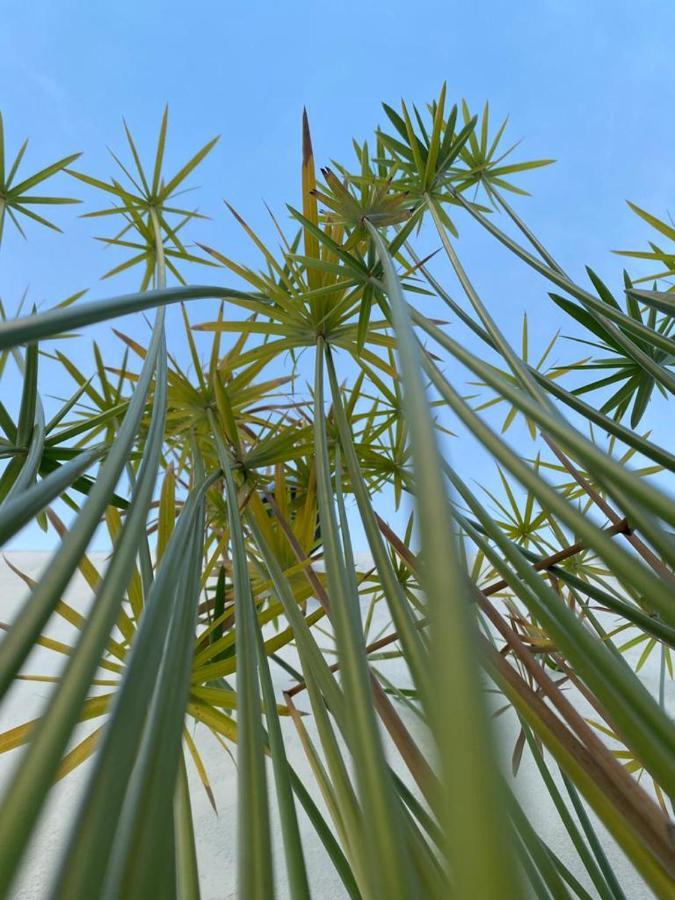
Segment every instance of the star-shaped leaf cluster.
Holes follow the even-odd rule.
[[[7,169],[6,160],[3,120],[0,112],[0,244],[3,236],[5,219],[7,215],[21,235],[26,237],[19,217],[32,220],[55,231],[60,232],[60,228],[48,219],[33,210],[37,206],[58,205],[80,203],[78,199],[56,196],[46,196],[32,193],[33,189],[64,169],[76,160],[81,154],[75,153],[61,159],[39,170],[30,176],[18,179],[18,173],[28,145],[28,138],[23,142],[11,164]]]
[[[164,109],[151,172],[143,166],[136,144],[126,122],[124,126],[128,145],[133,161],[133,166],[127,166],[114,152],[110,152],[127,183],[115,178],[105,181],[77,171],[68,170],[73,177],[112,196],[114,205],[85,214],[85,217],[124,219],[123,227],[114,236],[97,238],[108,245],[121,247],[131,251],[131,256],[102,276],[106,278],[138,265],[143,267],[141,290],[146,290],[151,283],[160,261],[181,284],[185,282],[176,265],[178,261],[198,262],[209,266],[210,262],[189,252],[179,234],[186,224],[196,218],[206,218],[195,210],[185,209],[174,201],[179,194],[185,193],[184,182],[214,147],[220,137],[213,138],[196,153],[171,177],[164,176],[163,170],[168,123],[168,108]]]

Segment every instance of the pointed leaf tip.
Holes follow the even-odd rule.
[[[303,106],[302,129],[302,144],[303,166],[307,166],[313,157],[313,149],[307,111]]]

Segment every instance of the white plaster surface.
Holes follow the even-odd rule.
[[[192,766],[188,763],[202,885],[202,900],[222,900],[236,897],[236,770],[234,762],[204,728],[199,727],[195,736],[209,773],[219,812],[214,813]],[[47,895],[55,861],[68,833],[68,823],[76,806],[88,769],[86,763],[53,788],[39,826],[12,894],[16,900],[39,900]],[[515,784],[538,832],[595,897],[594,889],[577,864],[564,828],[557,818],[526,750],[523,763]],[[318,900],[331,900],[344,897],[345,893],[312,827],[300,813],[300,821],[314,897]],[[50,685],[23,681],[14,686],[0,710],[0,732],[41,714],[49,695]],[[2,558],[0,562],[0,621],[11,621],[26,594],[26,588]],[[638,900],[652,896],[616,847],[608,840],[608,856],[616,866],[628,900]],[[320,799],[292,725],[287,720],[284,724],[289,756],[319,804]],[[64,662],[63,656],[38,648],[31,656],[23,671],[38,674],[57,674]],[[48,554],[12,551],[6,557],[27,574],[36,578],[47,564]],[[510,712],[498,718],[501,744],[505,756],[509,758],[517,732],[513,716]],[[66,598],[79,609],[85,610],[91,595],[83,579],[78,574],[67,591]],[[285,898],[288,894],[284,886],[282,848],[273,804],[275,862],[278,872],[278,897]],[[53,618],[46,633],[72,643],[76,631],[58,616]],[[5,784],[21,754],[21,749],[0,756],[0,791]],[[650,690],[656,691],[658,668],[656,657],[641,673]],[[401,685],[406,676],[399,662],[393,661],[383,670],[391,681]],[[401,706],[401,716],[414,734],[420,735],[419,722],[413,714]],[[288,677],[277,667],[272,668],[279,687],[290,684]],[[96,564],[104,563],[104,554],[92,554]],[[79,734],[83,737],[92,727],[90,723]],[[304,708],[301,695],[297,706]]]

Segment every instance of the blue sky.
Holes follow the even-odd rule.
[[[199,208],[214,220],[198,226],[193,237],[204,238],[230,255],[254,263],[254,254],[220,201],[227,197],[264,234],[271,236],[262,200],[283,216],[286,201],[298,202],[300,118],[303,106],[308,106],[317,162],[351,161],[351,137],[367,138],[382,120],[380,101],[396,104],[401,97],[423,104],[447,81],[450,98],[466,97],[473,108],[489,99],[495,119],[510,115],[509,135],[521,144],[525,158],[556,157],[557,164],[525,176],[521,183],[534,193],[516,204],[521,213],[561,262],[578,279],[587,262],[618,288],[623,262],[609,252],[617,248],[643,247],[649,236],[646,226],[627,210],[627,197],[663,218],[675,193],[675,4],[671,0],[486,0],[483,2],[157,2],[157,0],[1,0],[0,102],[10,154],[29,135],[26,172],[71,152],[86,152],[77,165],[100,178],[113,173],[106,147],[124,149],[121,116],[128,120],[141,146],[151,150],[164,103],[170,103],[169,166],[178,165],[215,133],[223,137],[194,180]],[[136,276],[102,283],[97,279],[114,262],[90,237],[101,232],[77,217],[85,208],[91,209],[90,195],[64,177],[58,187],[87,199],[88,207],[70,207],[55,211],[63,236],[30,226],[28,243],[10,231],[0,252],[0,295],[11,313],[26,287],[35,302],[54,302],[82,288],[90,288],[91,299],[135,288]],[[459,249],[483,297],[504,329],[516,340],[523,312],[530,313],[531,338],[536,347],[548,340],[561,322],[558,310],[546,298],[544,285],[466,223]],[[87,342],[72,348],[73,356],[84,364],[90,357]],[[104,348],[116,346],[108,327],[96,329]],[[192,280],[204,281],[214,276],[201,270]]]

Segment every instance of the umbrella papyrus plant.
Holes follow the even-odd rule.
[[[71,302],[0,323],[0,366],[20,372],[21,397],[0,401],[0,542],[9,542],[34,521],[55,536],[47,574],[35,581],[8,558],[27,594],[0,641],[0,694],[26,679],[52,685],[43,715],[0,734],[0,750],[17,758],[0,800],[0,894],[8,897],[53,783],[88,759],[84,789],[47,894],[54,897],[199,897],[201,881],[189,783],[197,784],[215,804],[214,783],[236,755],[238,844],[237,872],[223,874],[245,899],[319,896],[305,863],[302,823],[310,822],[345,895],[354,898],[625,897],[612,861],[620,850],[655,897],[672,897],[675,869],[671,798],[675,795],[675,733],[666,709],[675,640],[673,455],[659,435],[635,431],[653,402],[663,403],[675,389],[670,293],[636,290],[626,277],[623,305],[591,271],[591,289],[571,279],[505,198],[525,192],[512,179],[548,160],[512,162],[502,126],[491,135],[488,109],[473,117],[465,103],[449,107],[445,87],[428,107],[384,105],[387,126],[356,148],[356,163],[326,166],[317,181],[307,116],[303,122],[301,197],[273,225],[279,246],[269,247],[238,210],[229,211],[260,254],[260,269],[240,262],[217,242],[190,244],[189,229],[199,214],[175,199],[215,142],[206,143],[174,176],[164,175],[167,113],[149,165],[125,125],[130,162],[115,156],[121,175],[108,180],[69,168],[74,156],[17,184],[13,165],[0,198],[8,216],[24,212],[32,185],[58,174],[107,198],[88,216],[118,223],[107,243],[129,254],[104,277],[141,266],[139,292]],[[556,329],[584,343],[584,360],[560,358],[565,342],[553,340],[532,366],[527,331],[504,329],[460,258],[462,224],[472,219],[536,273]],[[526,757],[570,840],[564,859],[538,834],[514,777]],[[107,360],[95,343],[89,372],[74,364],[63,342],[95,324],[116,329],[121,353]],[[67,600],[66,590],[79,571],[93,597],[85,614]],[[47,675],[25,664],[36,645],[61,660]],[[223,745],[220,765],[206,767],[199,745],[209,733]],[[462,462],[481,453],[490,479],[480,489]],[[87,552],[99,527],[107,533],[110,553],[102,563]],[[660,688],[650,693],[640,676],[647,660],[657,661]],[[58,402],[47,396],[50,372],[73,390]],[[50,638],[49,624],[60,618],[71,626],[71,642]],[[515,725],[515,745],[498,746],[504,715]],[[408,524],[398,530],[387,515],[402,503],[410,509]],[[272,861],[274,822],[280,825],[284,859]],[[179,305],[183,327],[167,329],[167,307]],[[291,761],[290,740],[307,755],[302,773]],[[198,265],[208,265],[209,284],[192,282]],[[119,326],[114,320],[132,313],[140,327]],[[489,396],[467,396],[467,382]]]

